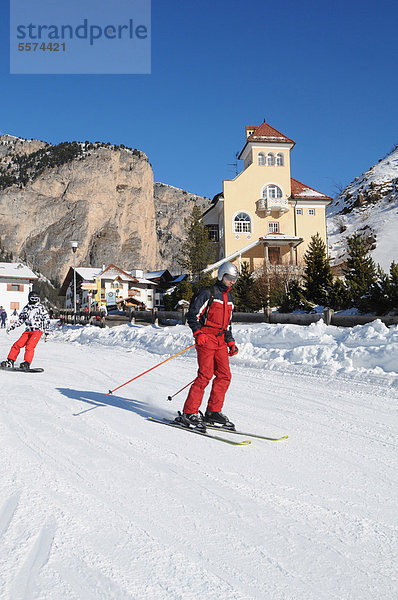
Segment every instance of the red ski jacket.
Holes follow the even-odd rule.
[[[215,335],[220,335],[224,332],[224,338],[227,343],[234,341],[231,326],[231,322],[234,306],[234,300],[232,294],[223,283],[218,281],[215,286],[202,288],[192,299],[189,310],[187,314],[187,321],[194,335],[198,331]]]

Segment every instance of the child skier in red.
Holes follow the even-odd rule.
[[[7,329],[7,333],[20,325],[25,324],[25,331],[22,335],[13,345],[6,360],[1,363],[1,367],[9,368],[13,368],[16,360],[22,347],[25,347],[24,361],[20,364],[20,368],[28,370],[33,359],[35,347],[43,333],[48,336],[50,326],[50,322],[48,313],[44,306],[40,303],[40,298],[38,293],[32,290],[29,294],[28,299],[28,303],[21,312],[17,321]]]
[[[235,427],[221,411],[224,403],[225,394],[230,384],[231,376],[229,365],[229,356],[237,355],[238,349],[232,336],[231,323],[234,302],[231,290],[238,277],[237,268],[230,262],[225,262],[220,266],[216,284],[212,287],[203,287],[192,300],[187,315],[187,321],[192,330],[195,339],[198,364],[198,374],[191,387],[182,412],[176,421],[188,427],[192,425],[205,432],[205,422],[226,427]],[[214,379],[204,420],[199,412],[205,389],[214,375]]]

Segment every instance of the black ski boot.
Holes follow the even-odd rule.
[[[179,411],[179,416],[174,420],[179,423],[185,427],[193,427],[199,431],[206,432],[206,428],[201,415],[197,413],[190,414],[186,413],[180,413]]]
[[[215,412],[207,410],[204,416],[204,422],[210,425],[217,425],[225,429],[229,429],[234,430],[236,426],[231,422],[230,422],[227,416],[220,412]]]
[[[12,369],[14,366],[14,361],[12,359],[8,359],[1,362],[1,367],[3,368],[7,368]]]
[[[20,365],[20,369],[28,371],[29,369],[30,371],[30,363],[26,361],[23,361]]]

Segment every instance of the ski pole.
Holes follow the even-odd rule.
[[[169,400],[167,401],[172,401],[172,398],[176,395],[178,394],[189,386],[194,382],[196,378],[187,384],[182,388],[176,392],[172,395],[169,395],[167,399]]]
[[[195,346],[195,344],[194,344],[190,346],[172,356],[165,360],[161,362],[133,378],[117,387],[114,389],[109,391],[106,395],[108,395],[128,384],[156,368],[172,359],[186,351]]]

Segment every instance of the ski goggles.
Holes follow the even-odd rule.
[[[41,299],[37,296],[31,296],[29,300],[29,302],[34,304],[39,302],[40,300]]]
[[[237,277],[232,275],[226,274],[224,274],[224,277],[226,281],[230,282],[235,283],[237,279]]]

